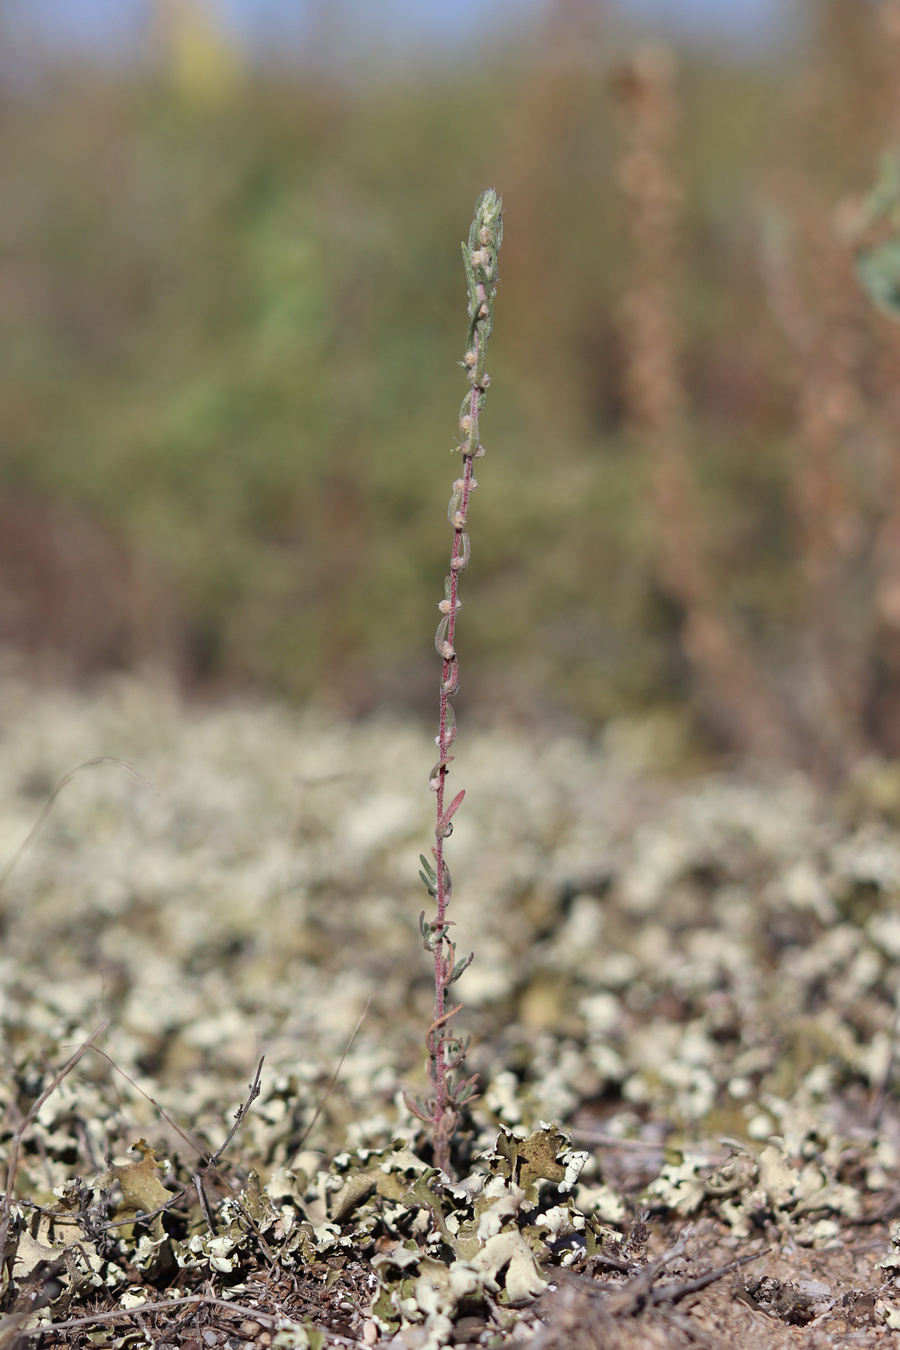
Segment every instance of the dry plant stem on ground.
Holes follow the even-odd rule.
[[[474,460],[485,454],[479,439],[479,416],[490,380],[485,370],[486,347],[493,325],[493,301],[497,284],[497,257],[502,239],[502,201],[490,188],[479,199],[467,244],[462,244],[469,296],[469,326],[463,366],[472,385],[461,406],[460,422],[463,475],[455,481],[447,514],[454,531],[450,566],[435,643],[442,665],[438,746],[439,758],[430,775],[430,785],[436,794],[434,867],[423,857],[422,878],[436,904],[436,917],[428,922],[423,911],[419,924],[425,946],[434,956],[435,997],[434,1017],[426,1036],[429,1081],[434,1096],[426,1102],[406,1100],[412,1112],[432,1127],[435,1164],[449,1173],[451,1143],[462,1104],[475,1096],[475,1078],[454,1083],[454,1074],[462,1065],[469,1045],[453,1035],[448,1023],[459,1007],[447,1008],[447,991],[472,961],[472,955],[456,960],[456,945],[447,937],[447,908],[453,886],[444,858],[444,841],[452,832],[452,819],[465,794],[463,789],[445,806],[446,777],[453,757],[448,753],[456,737],[456,721],[450,698],[458,690],[459,672],[455,643],[459,574],[469,564],[470,546],[466,526],[469,497],[477,485],[473,470]]]
[[[0,1276],[5,1262],[6,1246],[9,1230],[12,1200],[16,1179],[20,1146],[29,1127],[36,1118],[43,1105],[67,1075],[72,1071],[110,1024],[106,1018],[81,1045],[54,1077],[48,1086],[43,1090],[13,1133],[9,1153],[5,1190],[0,1206]]]

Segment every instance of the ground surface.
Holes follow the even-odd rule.
[[[535,1338],[535,1346],[891,1344],[900,1314],[889,1235],[900,1208],[900,1117],[894,1061],[900,946],[900,773],[874,764],[827,798],[797,776],[659,774],[660,728],[615,728],[600,741],[463,727],[451,782],[468,790],[449,848],[458,949],[477,957],[457,987],[484,1093],[459,1141],[455,1190],[437,1176],[400,1090],[421,1091],[431,983],[415,920],[428,899],[416,876],[433,827],[427,775],[435,754],[426,731],[397,720],[338,726],[320,717],[246,706],[200,711],[131,681],[89,697],[35,689],[11,676],[0,682],[0,859],[13,859],[61,777],[99,755],[126,760],[88,765],[70,781],[0,889],[4,1155],[18,1147],[0,1344],[14,1346],[40,1319],[44,1344],[304,1345],[325,1339],[416,1347]],[[28,1120],[65,1060],[107,1018],[109,1026]],[[220,1151],[264,1053],[259,1093]],[[700,1290],[690,1282],[747,1258]]]

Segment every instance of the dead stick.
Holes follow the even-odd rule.
[[[34,825],[23,842],[9,860],[0,874],[0,890],[4,886],[10,874],[38,834],[58,797],[75,776],[85,769],[108,763],[113,764],[125,770],[138,780],[150,786],[156,794],[160,795],[154,784],[129,762],[113,756],[99,756],[86,761],[70,771],[62,778],[42,808]]]
[[[105,1019],[60,1070],[46,1089],[42,1092],[15,1131],[11,1140],[5,1191],[0,1209],[0,1268],[6,1259],[6,1245],[10,1222],[12,1198],[16,1177],[20,1145],[28,1128],[37,1116],[45,1103],[63,1080],[93,1045],[96,1040],[108,1027],[110,1019]]]
[[[162,1312],[169,1308],[204,1305],[224,1309],[249,1319],[259,1319],[274,1324],[281,1320],[278,1316],[257,1309],[207,1295],[193,1295],[170,1299],[148,1301],[130,1308],[89,1314],[60,1323],[44,1323],[23,1331],[22,1335],[43,1335],[76,1328],[93,1323],[117,1320],[151,1312]]]
[[[344,1062],[368,1013],[371,1002],[371,996],[365,1006],[343,1052],[325,1093],[321,1099],[313,1116],[292,1155],[292,1159],[302,1150],[324,1108],[326,1102],[335,1089]]]
[[[203,1165],[193,1176],[190,1184],[184,1186],[166,1202],[155,1210],[141,1216],[143,1222],[169,1210],[182,1198],[194,1189],[198,1189],[198,1197],[206,1219],[212,1229],[208,1212],[204,1207],[205,1195],[201,1197],[201,1190],[195,1186],[197,1177],[203,1177],[209,1172],[218,1169],[218,1164],[253,1102],[259,1094],[261,1073],[265,1057],[259,1060],[254,1078],[248,1089],[248,1097],[239,1106],[235,1114],[235,1122],[217,1151],[212,1154],[198,1148],[154,1099],[136,1083],[107,1055],[99,1051],[119,1073],[120,1073],[149,1101],[153,1104],[163,1117],[203,1160]],[[112,1228],[134,1223],[133,1219],[109,1222],[105,1227]]]
[[[663,1302],[676,1302],[691,1293],[698,1292],[728,1274],[768,1254],[771,1248],[746,1255],[722,1267],[706,1272],[692,1280],[676,1285],[668,1285],[651,1291],[649,1301],[653,1306]]]
[[[225,1139],[218,1149],[209,1159],[209,1167],[216,1167],[240,1126],[247,1112],[252,1104],[260,1094],[261,1088],[261,1076],[265,1056],[259,1060],[254,1078],[249,1087],[249,1094],[246,1100],[239,1105],[234,1117],[234,1122]]]

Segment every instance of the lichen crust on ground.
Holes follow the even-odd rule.
[[[601,736],[483,729],[461,752],[468,808],[454,836],[456,940],[477,958],[459,984],[483,1094],[456,1137],[453,1178],[433,1168],[424,1129],[402,1102],[423,1083],[421,1040],[433,990],[417,937],[418,857],[430,827],[428,730],[387,716],[351,724],[267,705],[188,706],[151,684],[118,679],[92,694],[35,687],[9,673],[0,682],[0,861],[14,858],[59,780],[81,765],[0,887],[0,991],[4,1031],[2,1157],[18,1148],[3,1291],[0,1345],[252,1345],[393,1344],[397,1350],[529,1340],[539,1347],[630,1345],[876,1345],[900,1328],[900,1120],[894,1059],[900,947],[900,776],[892,766],[867,762],[839,793],[823,794],[800,776],[704,772],[661,775],[653,766],[652,726],[617,724]],[[57,1072],[106,1019],[109,1025],[58,1083]]]

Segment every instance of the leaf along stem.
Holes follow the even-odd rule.
[[[435,868],[426,863],[422,877],[436,905],[436,918],[421,925],[426,944],[433,953],[435,988],[434,1016],[425,1038],[429,1054],[428,1075],[434,1097],[414,1112],[432,1125],[435,1165],[450,1174],[450,1148],[463,1101],[473,1101],[474,1079],[456,1083],[454,1076],[463,1063],[468,1046],[453,1035],[448,1021],[460,1008],[446,1009],[446,991],[471,962],[471,956],[457,960],[455,944],[448,939],[447,907],[451,892],[450,874],[444,859],[444,846],[453,829],[452,819],[466,795],[462,789],[445,807],[446,780],[452,758],[449,752],[457,734],[455,716],[450,698],[458,689],[459,669],[455,646],[459,577],[470,558],[470,543],[466,528],[470,495],[477,488],[473,462],[485,454],[479,439],[479,417],[490,381],[485,369],[486,346],[493,324],[493,301],[497,283],[497,257],[502,239],[502,201],[490,188],[478,200],[468,242],[462,248],[469,294],[467,348],[462,364],[471,384],[460,411],[462,475],[454,484],[447,515],[454,530],[450,566],[435,644],[442,663],[437,744],[440,758],[429,779],[436,793]]]

